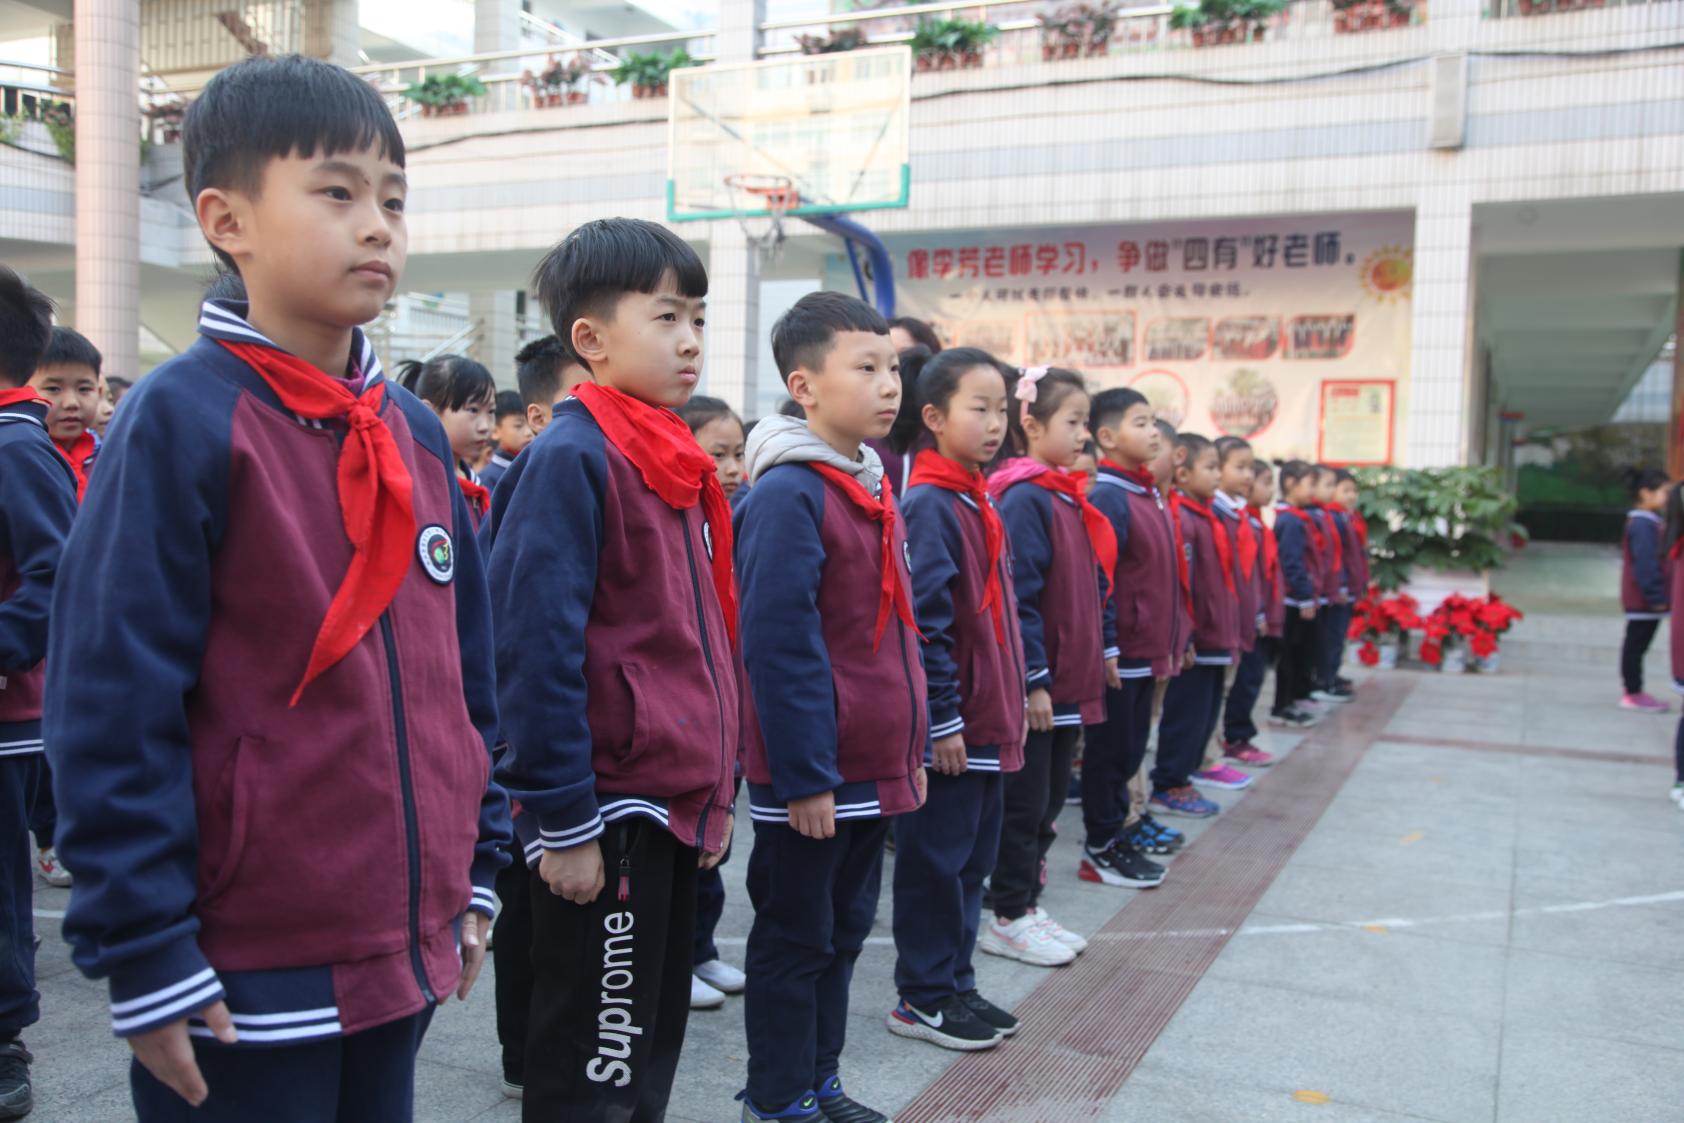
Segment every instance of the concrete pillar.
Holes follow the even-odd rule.
[[[140,0],[74,0],[74,52],[77,63],[75,131],[76,135],[76,327],[102,352],[106,372],[133,379],[139,375],[140,224],[138,83],[139,79]]]
[[[519,0],[474,0],[474,50],[476,54],[519,49],[520,45],[520,20],[521,8]]]
[[[746,419],[758,413],[760,320],[760,255],[734,219],[712,222],[709,237],[709,303],[705,384],[710,395],[725,400]],[[745,63],[754,61],[763,38],[758,26],[766,20],[766,0],[721,0],[719,29],[714,41],[719,63]]]
[[[1470,394],[1472,390],[1474,263],[1472,252],[1471,199],[1466,185],[1451,185],[1426,187],[1418,204],[1415,227],[1411,369],[1402,463],[1410,467],[1450,466],[1466,463],[1469,446]]]
[[[470,354],[489,369],[500,389],[515,389],[515,356],[520,347],[515,291],[509,290],[469,294],[469,315],[479,328]]]
[[[303,54],[332,61],[342,66],[353,67],[360,64],[360,32],[357,0],[303,0]]]

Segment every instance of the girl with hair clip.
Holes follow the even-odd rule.
[[[1043,883],[1039,872],[1055,835],[1054,823],[1066,799],[1072,762],[1084,728],[1106,720],[1105,690],[1119,686],[1114,618],[1106,607],[1108,583],[1115,569],[1119,544],[1112,523],[1087,498],[1082,478],[1068,471],[1087,442],[1090,398],[1081,376],[1072,370],[1038,367],[1024,371],[1016,383],[1010,423],[1027,455],[1004,463],[989,479],[1011,542],[1018,610],[1024,639],[1030,727],[1023,770],[1008,780],[999,859],[991,883],[995,918],[981,938],[984,951],[1032,963],[1046,963],[1041,943],[1032,938],[1037,925],[1057,938],[1064,932],[1037,906]],[[1089,864],[1121,860],[1108,849],[1085,855]]]
[[[1670,707],[1643,690],[1643,661],[1661,622],[1669,613],[1671,600],[1667,570],[1670,554],[1662,549],[1662,533],[1666,528],[1661,511],[1669,506],[1669,497],[1676,491],[1667,475],[1657,468],[1627,469],[1624,479],[1633,504],[1628,512],[1622,539],[1621,595],[1627,623],[1621,658],[1621,671],[1624,690],[1620,703],[1621,709],[1664,714]]]
[[[1684,582],[1684,564],[1680,564],[1680,555],[1684,553],[1684,489],[1674,486],[1669,489],[1664,502],[1665,517],[1664,555],[1667,560],[1667,586],[1672,599],[1678,599],[1684,592],[1680,587]],[[1674,690],[1684,694],[1684,628],[1672,628],[1670,640],[1671,671]],[[1675,736],[1675,781],[1671,789],[1671,797],[1684,812],[1684,716],[1681,717]]]
[[[400,384],[427,404],[439,417],[451,446],[457,481],[466,499],[477,530],[490,511],[490,495],[473,467],[490,447],[495,425],[496,386],[490,372],[481,364],[462,355],[445,354],[424,362],[410,359],[398,365]]]

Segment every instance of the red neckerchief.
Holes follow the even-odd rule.
[[[1190,617],[1195,617],[1195,613],[1191,585],[1191,567],[1179,511],[1180,493],[1172,492],[1168,501],[1168,509],[1172,526],[1178,578],[1185,607]]]
[[[1342,536],[1339,532],[1336,517],[1331,513],[1334,509],[1334,505],[1315,504],[1315,508],[1322,510],[1328,516],[1328,531],[1326,537],[1329,542],[1333,568],[1336,573],[1343,570],[1343,549]]]
[[[882,501],[871,496],[855,476],[830,465],[812,461],[809,465],[822,476],[838,486],[865,515],[881,526],[881,589],[872,650],[877,651],[891,612],[899,616],[902,622],[922,638],[917,628],[908,583],[900,577],[902,571],[894,545],[894,530],[896,515],[893,493],[886,480],[880,486]]]
[[[713,581],[733,647],[737,642],[737,603],[733,564],[733,544],[730,506],[718,481],[714,459],[699,447],[687,424],[673,411],[651,405],[611,387],[592,382],[576,386],[574,394],[600,426],[610,441],[638,470],[646,486],[674,510],[686,510],[700,501],[711,538]]]
[[[1277,507],[1277,516],[1284,514],[1292,516],[1301,521],[1306,528],[1314,550],[1318,555],[1326,550],[1323,533],[1319,524],[1305,509],[1296,507],[1289,504]]]
[[[89,481],[87,461],[95,453],[96,441],[92,432],[85,430],[68,451],[55,441],[54,446],[70,466],[75,477],[78,503],[84,498]]]
[[[490,502],[490,492],[483,485],[458,474],[457,479],[460,488],[476,521],[483,519],[489,510]]]
[[[1368,543],[1368,528],[1365,517],[1358,511],[1346,507],[1341,504],[1333,503],[1327,505],[1327,509],[1336,513],[1347,515],[1360,546],[1366,551]]]
[[[1241,570],[1248,577],[1254,572],[1259,550],[1257,539],[1250,522],[1248,509],[1243,506],[1237,506],[1233,509],[1237,515],[1238,528],[1236,534]]]
[[[1065,495],[1077,503],[1084,528],[1093,551],[1108,582],[1114,580],[1118,551],[1116,534],[1107,517],[1096,508],[1084,495],[1080,485],[1083,478],[1057,470],[1050,470],[1030,477],[1027,481],[1057,494]]]
[[[1146,488],[1149,493],[1156,490],[1157,484],[1156,478],[1148,466],[1137,469],[1128,469],[1115,462],[1103,458],[1099,463],[1101,468],[1109,468],[1125,478],[1129,479]]]
[[[916,456],[907,486],[931,485],[968,496],[978,508],[983,523],[987,560],[983,600],[977,609],[978,613],[991,609],[997,642],[1005,644],[1004,596],[1000,578],[1000,563],[1006,537],[1002,520],[990,500],[986,478],[978,471],[966,471],[961,465],[932,449],[925,449]]]
[[[1171,505],[1185,508],[1202,517],[1210,526],[1225,586],[1230,594],[1236,594],[1233,566],[1232,548],[1219,516],[1206,504],[1200,503],[1179,490],[1172,498]]]
[[[0,390],[0,410],[16,404],[34,402],[50,405],[48,399],[44,398],[32,387],[27,385],[13,389]]]
[[[1278,544],[1273,533],[1264,524],[1262,508],[1250,504],[1246,509],[1247,513],[1256,519],[1259,524],[1264,526],[1261,535],[1265,578],[1273,585],[1278,571]]]
[[[220,344],[255,369],[288,410],[306,419],[347,419],[350,432],[340,449],[337,468],[337,490],[343,526],[353,548],[352,560],[319,628],[307,666],[290,704],[296,705],[305,687],[350,652],[387,609],[409,571],[417,528],[412,499],[413,481],[396,442],[380,411],[385,393],[384,379],[358,394],[300,358],[268,346],[219,340]]]

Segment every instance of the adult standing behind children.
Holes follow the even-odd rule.
[[[841,293],[821,292],[802,297],[772,328],[772,350],[786,387],[807,418],[763,418],[748,443],[750,493],[737,510],[738,560],[743,596],[743,656],[755,704],[746,739],[746,772],[755,834],[747,887],[755,910],[746,953],[745,1017],[749,1055],[741,1118],[746,1123],[775,1119],[805,1123],[886,1123],[887,1117],[847,1096],[840,1075],[854,965],[875,918],[889,817],[914,810],[924,803],[928,699],[915,622],[904,527],[877,455],[863,442],[889,434],[903,389],[887,324],[874,309]]]
[[[516,824],[529,866],[534,978],[524,1073],[523,1118],[532,1123],[570,1117],[653,1123],[664,1116],[687,1024],[698,866],[715,866],[730,837],[740,709],[734,653],[737,629],[729,508],[713,466],[673,409],[688,400],[701,374],[707,276],[694,250],[670,231],[646,220],[594,220],[572,231],[537,267],[533,285],[556,330],[595,377],[556,407],[550,426],[511,467],[494,496],[490,559],[503,735],[508,745],[497,771],[523,809]]]
[[[33,1100],[29,1067],[33,1059],[19,1035],[40,1017],[34,974],[33,868],[29,838],[32,802],[43,782],[46,762],[42,750],[42,660],[46,652],[53,585],[76,510],[76,480],[47,433],[48,403],[28,384],[50,340],[52,303],[8,268],[0,266],[0,945],[10,950],[0,957],[0,1118],[18,1118],[32,1110]]]
[[[483,959],[493,877],[507,840],[507,798],[488,778],[496,717],[485,579],[444,431],[429,408],[389,382],[359,325],[377,316],[397,286],[407,253],[403,138],[380,95],[350,72],[317,60],[286,56],[253,58],[217,73],[190,107],[183,130],[186,177],[200,227],[221,262],[241,274],[251,303],[206,302],[196,344],[149,375],[122,409],[68,545],[56,592],[44,729],[55,767],[62,858],[77,878],[64,928],[80,968],[111,983],[113,1028],[135,1051],[130,1088],[142,1123],[182,1120],[409,1120],[415,1055],[435,1006],[452,992],[466,998]]]

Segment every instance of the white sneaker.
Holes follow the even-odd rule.
[[[42,878],[51,886],[62,888],[71,887],[73,882],[71,873],[59,861],[56,854],[56,849],[50,847],[38,853],[37,868]]]
[[[692,974],[690,1008],[694,1010],[699,1009],[715,1009],[724,1006],[726,995],[714,987],[697,975]]]
[[[1038,966],[1063,966],[1076,959],[1076,952],[1053,937],[1046,929],[1037,915],[1026,915],[1008,924],[1001,924],[998,918],[992,919],[983,930],[979,943],[980,949],[987,953]]]
[[[726,994],[739,994],[746,988],[746,975],[739,969],[718,959],[714,959],[694,967],[694,974],[715,989]]]
[[[1036,908],[1029,911],[1029,915],[1037,919],[1043,929],[1055,940],[1079,954],[1087,949],[1089,941],[1059,924],[1043,909]]]
[[[1681,809],[1684,809],[1684,782],[1678,782],[1673,785],[1670,795],[1672,800],[1679,805]]]

